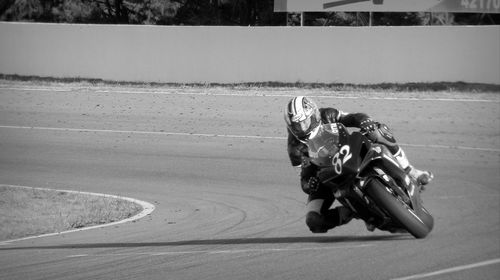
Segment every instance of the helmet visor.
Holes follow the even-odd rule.
[[[292,122],[289,126],[290,129],[293,134],[297,137],[301,139],[303,139],[307,138],[313,129],[318,126],[319,122],[319,119],[315,116],[317,115],[313,115],[298,122]]]

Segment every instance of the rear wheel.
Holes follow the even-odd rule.
[[[366,188],[366,192],[379,207],[385,210],[390,217],[405,227],[408,231],[411,234],[416,238],[423,238],[427,236],[431,229],[426,224],[428,217],[432,218],[428,212],[424,210],[421,214],[426,216],[423,219],[401,199],[393,194],[392,191],[377,179],[372,179]]]

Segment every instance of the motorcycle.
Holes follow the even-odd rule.
[[[310,161],[319,168],[317,175],[320,182],[331,190],[339,202],[353,211],[356,217],[381,230],[392,232],[408,232],[416,238],[425,238],[433,228],[434,220],[432,216],[424,207],[420,194],[422,186],[414,179],[407,175],[389,150],[383,145],[371,142],[365,135],[358,131],[350,130],[340,123],[322,124],[315,133],[306,142],[308,149]]]

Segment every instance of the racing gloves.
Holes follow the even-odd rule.
[[[369,133],[373,131],[378,128],[378,123],[369,118],[360,123],[360,126],[359,126],[362,133]]]

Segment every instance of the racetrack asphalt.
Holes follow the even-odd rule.
[[[334,93],[319,89],[225,88],[179,87],[163,88],[133,88],[60,85],[42,86],[9,83],[0,85],[0,184],[67,189],[126,196],[153,203],[156,208],[152,214],[139,220],[114,226],[21,241],[0,243],[0,279],[476,279],[496,279],[500,273],[500,100],[497,93],[484,95],[439,93]],[[321,106],[337,106],[347,112],[365,112],[390,126],[415,167],[434,171],[436,178],[423,194],[424,203],[435,218],[435,228],[427,238],[418,241],[409,235],[367,231],[363,223],[357,220],[324,234],[311,234],[304,223],[305,196],[300,189],[297,176],[288,163],[282,109],[291,95],[313,95]]]

